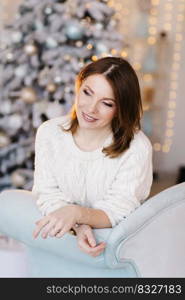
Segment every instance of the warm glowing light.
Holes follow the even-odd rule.
[[[98,59],[98,57],[94,55],[90,58],[94,61],[97,61]]]
[[[185,19],[184,18],[183,14],[179,14],[177,17],[177,21],[181,22]]]
[[[148,43],[148,44],[152,45],[156,43],[156,38],[154,37],[150,37],[147,39]]]
[[[171,23],[165,23],[164,26],[165,31],[166,30],[170,30],[172,26]]]
[[[175,112],[173,110],[169,110],[168,113],[168,118],[174,118],[175,116]]]
[[[112,49],[111,52],[112,55],[116,55],[117,54],[117,50],[116,49]]]
[[[183,37],[182,38],[182,34],[177,33],[176,36],[176,41],[182,41]]]
[[[170,109],[172,109],[176,108],[176,102],[174,101],[169,101],[168,105]]]
[[[171,129],[167,129],[166,132],[165,136],[166,135],[168,137],[170,137],[174,135],[174,131]]]
[[[175,93],[177,92],[171,91],[170,91],[169,95],[170,99],[176,99],[177,94]]]
[[[87,46],[87,50],[88,48],[89,50],[93,48],[92,44],[88,44]]]
[[[133,65],[134,69],[138,71],[139,70],[141,69],[141,64],[138,62],[137,62],[133,63]]]
[[[151,107],[147,104],[143,104],[143,109],[144,111],[148,111],[150,108]]]
[[[170,85],[171,89],[176,90],[178,87],[178,83],[177,82],[173,82],[173,80]]]
[[[174,59],[175,61],[179,61],[181,57],[179,53],[175,53],[174,55]]]
[[[149,22],[151,25],[155,25],[157,23],[157,19],[155,17],[151,17],[149,18]]]
[[[149,82],[150,80],[151,82],[153,78],[151,74],[145,74],[143,77],[144,81]]]
[[[169,145],[163,145],[162,147],[162,151],[166,153],[168,153],[170,149]]]
[[[161,149],[161,144],[160,143],[156,143],[153,145],[153,149],[156,151],[160,151]]]
[[[151,0],[152,5],[155,6],[159,5],[159,0]]]
[[[110,0],[108,3],[109,8],[110,7],[114,7],[114,1]]]
[[[128,55],[129,54],[125,51],[122,51],[121,54],[122,57],[127,57]]]
[[[179,11],[184,11],[185,7],[185,4],[181,4],[180,6],[179,4]]]
[[[148,30],[150,34],[154,34],[152,35],[156,34],[157,30],[155,27],[149,27],[149,30]]]
[[[167,120],[166,125],[166,126],[170,128],[174,127],[174,121],[172,120]]]
[[[172,10],[173,6],[172,4],[168,3],[166,4],[165,5],[165,9],[168,10]]]
[[[171,76],[171,79],[176,80],[178,78],[178,74],[174,72],[172,72],[170,76]]]

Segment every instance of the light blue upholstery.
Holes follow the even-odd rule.
[[[93,229],[97,242],[105,240],[107,245],[105,251],[97,257],[92,257],[84,253],[79,249],[76,241],[76,237],[67,233],[61,239],[55,238],[51,238],[43,239],[40,237],[35,240],[32,237],[32,233],[35,227],[35,221],[42,218],[36,206],[34,198],[30,191],[16,190],[6,190],[0,193],[0,232],[5,234],[25,244],[28,252],[28,261],[30,269],[30,277],[123,277],[185,277],[185,183],[182,183],[165,190],[153,197],[149,199],[118,225],[113,228],[97,229]]]

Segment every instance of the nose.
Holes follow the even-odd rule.
[[[97,103],[94,101],[92,101],[92,102],[88,104],[87,109],[88,109],[88,113],[96,113],[97,111]]]

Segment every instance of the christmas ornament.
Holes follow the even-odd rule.
[[[0,148],[7,147],[10,143],[10,139],[4,132],[0,132]]]
[[[44,11],[45,14],[48,15],[52,14],[53,10],[52,7],[49,6],[45,8]]]
[[[108,52],[108,49],[106,45],[100,42],[96,44],[95,47],[97,54],[106,53]]]
[[[16,68],[14,72],[17,77],[21,78],[25,77],[25,76],[27,72],[27,65],[20,65],[20,66]]]
[[[44,26],[42,22],[39,21],[41,20],[36,20],[34,24],[34,29],[37,31],[42,31],[44,28]]]
[[[74,44],[78,47],[82,47],[83,43],[82,41],[78,41]]]
[[[24,49],[25,53],[31,56],[31,55],[35,55],[37,52],[37,47],[33,44],[27,44],[29,45],[25,45]]]
[[[65,30],[66,35],[69,39],[73,40],[77,40],[82,38],[83,36],[83,28],[77,23],[68,23]]]
[[[10,100],[8,98],[7,100],[2,102],[0,108],[0,112],[5,115],[8,114],[10,114],[12,110],[12,105]]]
[[[14,186],[19,187],[23,187],[26,182],[25,178],[24,178],[23,174],[20,173],[19,170],[15,170],[17,171],[12,172],[11,176],[11,180]]]
[[[20,114],[15,114],[8,117],[8,126],[13,129],[16,130],[20,129],[22,126],[22,118]]]
[[[23,37],[23,34],[21,32],[17,31],[16,31],[12,33],[11,38],[12,42],[15,43],[20,43]]]
[[[46,46],[49,48],[56,48],[58,45],[58,43],[54,38],[50,37],[46,39]]]
[[[14,59],[13,53],[10,52],[6,54],[7,63],[8,62],[12,62]]]
[[[56,91],[57,87],[54,83],[49,83],[46,88],[48,92],[53,93]]]
[[[22,89],[21,92],[20,98],[25,102],[28,103],[34,103],[37,99],[37,95],[34,89],[30,87],[26,87]]]
[[[61,83],[62,81],[62,80],[61,76],[56,76],[54,79],[55,82],[57,83]]]

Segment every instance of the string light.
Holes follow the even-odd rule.
[[[128,36],[129,29],[130,15],[131,12],[130,7],[130,1],[128,0],[109,0],[107,3],[109,7],[113,8],[115,10],[115,14],[113,15],[113,19],[119,23],[119,27],[118,29],[123,36]],[[112,49],[111,52],[112,55],[119,55],[124,58],[127,58],[128,56],[128,52],[126,48],[124,48],[119,51],[115,50],[117,49]]]
[[[171,35],[171,40],[173,37],[173,42],[172,47],[170,47],[168,57],[170,56],[170,60],[171,64],[170,69],[170,73],[168,69],[166,74],[169,74],[168,81],[168,94],[167,103],[166,119],[164,125],[164,136],[162,142],[154,142],[153,147],[154,151],[161,151],[168,154],[173,143],[175,121],[175,117],[177,102],[179,75],[179,71],[181,67],[181,56],[183,36],[183,28],[185,17],[184,11],[185,9],[185,0],[178,0],[178,4],[175,0],[168,0],[164,1],[156,0],[150,0],[150,7],[148,17],[148,35],[146,39],[142,38],[138,38],[133,33],[133,24],[131,24],[132,17],[133,5],[131,5],[131,1],[125,0],[109,0],[108,5],[117,10],[117,16],[120,22],[121,33],[125,36],[130,43],[134,45],[128,49],[123,49],[120,53],[123,58],[130,56],[132,65],[136,71],[140,72],[142,69],[143,49],[146,48],[146,41],[149,46],[154,46],[159,41],[158,36],[158,31],[167,33],[167,36]],[[142,84],[150,86],[155,78],[153,73],[148,73],[146,74],[142,74],[143,77]],[[150,104],[145,103],[145,110],[151,110]],[[165,72],[162,68],[161,72]],[[161,136],[161,128],[159,133]],[[113,48],[111,53],[114,53]]]
[[[174,129],[175,123],[174,121],[177,103],[178,80],[179,76],[178,72],[180,68],[181,52],[182,45],[181,44],[183,38],[182,34],[183,28],[184,15],[181,13],[184,11],[185,7],[185,0],[181,0],[178,4],[177,9],[177,11],[175,23],[175,34],[174,38],[175,42],[173,48],[172,60],[171,69],[169,88],[169,98],[167,106],[168,107],[166,119],[166,124],[164,142],[162,146],[162,152],[167,153],[169,152],[171,147],[173,143]],[[165,9],[168,10],[168,22],[169,20],[169,13],[173,11],[173,7],[171,3],[169,3],[165,5]],[[165,29],[166,29],[170,30],[172,27],[172,23],[169,24],[171,25],[166,27],[167,23],[164,24]]]
[[[151,3],[151,7],[149,13],[148,21],[149,25],[148,30],[148,37],[147,41],[149,45],[154,45],[156,43],[157,39],[156,40],[157,33],[158,15],[159,5],[160,1],[158,0],[152,0]]]

